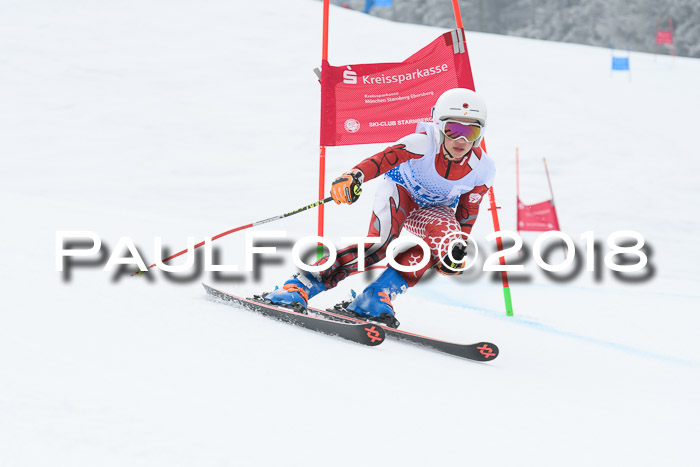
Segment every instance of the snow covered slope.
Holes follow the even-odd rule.
[[[259,274],[198,275],[176,282],[157,272],[140,278],[117,276],[94,266],[74,269],[69,280],[55,270],[56,230],[96,231],[111,251],[121,236],[130,236],[150,262],[156,235],[173,250],[184,248],[188,235],[199,240],[234,227],[285,212],[317,200],[319,87],[312,71],[320,63],[322,2],[308,0],[253,2],[208,1],[30,2],[6,0],[0,3],[0,178],[2,216],[0,338],[0,466],[427,465],[691,465],[700,428],[699,257],[696,244],[700,207],[695,108],[700,100],[700,61],[632,53],[632,76],[609,74],[610,50],[473,33],[467,35],[476,85],[489,104],[488,150],[497,162],[496,194],[503,228],[515,230],[515,147],[520,147],[522,198],[530,204],[549,197],[541,159],[547,157],[562,228],[582,247],[581,233],[592,230],[605,253],[607,235],[618,230],[638,230],[651,248],[649,278],[632,283],[621,280],[604,267],[557,281],[544,275],[530,258],[511,284],[516,316],[505,317],[500,282],[485,274],[467,274],[458,278],[431,277],[394,302],[404,329],[462,342],[489,340],[498,343],[502,355],[490,364],[476,364],[391,341],[376,348],[361,347],[206,300],[200,280],[243,294],[269,289],[290,275],[289,243],[281,244],[279,260],[263,263]],[[388,22],[340,8],[332,8],[329,55],[332,64],[403,60],[445,30]],[[326,236],[339,243],[341,236],[365,234],[375,186],[369,182],[356,206],[326,208]],[[327,176],[331,178],[383,148],[382,144],[328,149]],[[288,232],[289,240],[316,233],[315,212],[308,212],[264,227]],[[218,241],[224,263],[244,265],[244,235],[235,234]],[[311,302],[318,306],[331,305],[367,280],[359,275]],[[480,239],[494,230],[485,206],[473,234]],[[538,235],[525,233],[529,246]]]

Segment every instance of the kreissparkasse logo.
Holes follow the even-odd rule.
[[[346,84],[357,84],[357,74],[355,71],[351,71],[351,69],[348,65],[348,69],[343,71],[343,83]]]

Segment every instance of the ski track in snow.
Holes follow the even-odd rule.
[[[418,295],[427,300],[429,299],[443,304],[462,308],[466,310],[475,310],[487,316],[492,319],[504,320],[508,322],[535,329],[544,332],[567,337],[616,350],[643,357],[650,358],[689,367],[700,368],[700,362],[687,360],[666,355],[652,352],[642,349],[610,341],[606,341],[589,336],[561,329],[533,320],[521,318],[517,316],[507,316],[503,310],[499,311],[497,310],[471,306],[464,306],[460,301],[452,299],[446,299],[442,296],[427,295],[423,293],[419,293]]]

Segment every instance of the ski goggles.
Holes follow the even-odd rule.
[[[453,120],[446,120],[441,122],[440,129],[443,134],[448,138],[452,140],[456,140],[463,138],[468,142],[474,142],[481,136],[483,129],[478,123],[470,123]]]

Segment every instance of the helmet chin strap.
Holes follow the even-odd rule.
[[[454,162],[459,163],[460,163],[466,159],[471,153],[473,149],[473,147],[459,159],[455,158],[448,150],[444,142],[442,146],[445,154],[443,157]]]

